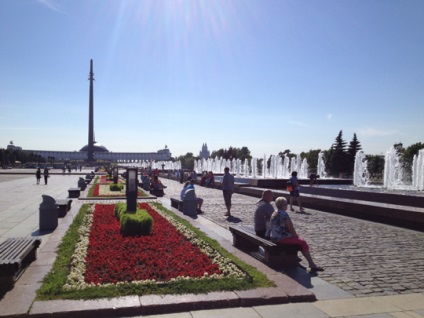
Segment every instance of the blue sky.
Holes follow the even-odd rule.
[[[348,143],[355,132],[366,154],[382,154],[395,143],[402,142],[405,146],[424,141],[424,0],[204,0],[149,0],[0,0],[0,147],[5,148],[10,140],[25,149],[75,151],[87,144],[89,75],[90,58],[94,61],[95,138],[111,151],[151,152],[168,146],[175,157],[192,151],[196,156],[205,142],[211,151],[222,148],[247,146],[254,157],[269,156],[289,148],[293,153],[315,149],[329,149],[340,130]]]

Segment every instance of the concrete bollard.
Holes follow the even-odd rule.
[[[78,181],[77,187],[81,189],[81,191],[84,191],[85,190],[87,186],[84,178],[80,177]]]
[[[58,206],[55,199],[50,196],[46,195],[42,195],[43,200],[39,207],[39,231],[48,230],[54,230],[58,225],[58,216],[59,212],[58,210]]]

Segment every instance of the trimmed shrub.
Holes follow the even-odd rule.
[[[142,235],[150,235],[152,231],[153,227],[153,219],[146,210],[138,210],[134,213],[130,213],[126,212],[121,214],[120,218],[121,228],[121,232],[125,235],[131,236]]]
[[[124,187],[125,186],[121,183],[110,183],[109,185],[110,191],[122,191]]]
[[[122,215],[126,212],[127,206],[126,208],[126,203],[122,202],[118,202],[115,206],[114,211],[114,213],[118,220],[120,220],[121,216]]]

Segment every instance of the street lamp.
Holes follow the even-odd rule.
[[[113,168],[113,172],[112,170],[113,178],[113,183],[117,184],[118,182],[118,167],[116,166],[114,167]]]
[[[137,210],[137,197],[138,193],[137,180],[138,169],[136,168],[127,168],[126,181],[126,193],[127,207],[127,211],[134,212]]]

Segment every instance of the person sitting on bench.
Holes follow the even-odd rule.
[[[200,214],[204,213],[203,212],[201,209],[202,205],[204,200],[201,198],[196,196],[197,209],[197,213]],[[186,188],[186,192],[189,189],[193,189],[195,191],[194,185],[196,180],[192,179],[191,180],[187,182],[189,183]],[[184,193],[185,195],[185,192]]]
[[[279,197],[274,201],[278,210],[272,213],[271,220],[271,234],[270,236],[272,241],[278,244],[286,244],[299,245],[301,248],[301,252],[304,256],[308,262],[311,272],[320,271],[325,271],[322,267],[317,266],[314,262],[311,256],[309,251],[309,247],[306,241],[298,236],[295,230],[292,222],[287,212],[286,211],[288,206],[287,201],[284,197]]]
[[[256,209],[254,215],[254,224],[256,235],[262,238],[269,239],[270,223],[270,218],[274,211],[274,207],[270,203],[273,198],[273,194],[271,190],[263,191],[261,199],[257,201],[256,205]]]
[[[190,185],[190,181],[186,181],[184,184],[182,189],[180,193],[180,200],[183,201],[184,199],[185,192],[187,191],[187,187]]]
[[[156,174],[153,178],[150,185],[150,189],[153,190],[157,191],[158,190],[162,190],[162,192],[164,188],[166,188],[167,187],[163,185]]]

